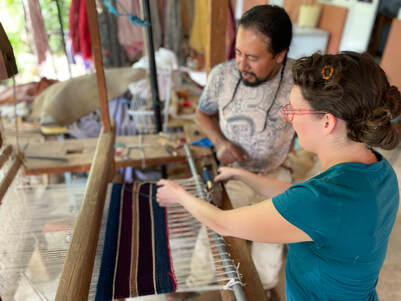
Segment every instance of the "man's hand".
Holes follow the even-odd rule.
[[[216,145],[217,157],[220,162],[224,165],[226,165],[235,162],[241,162],[247,159],[241,148],[228,141],[225,141],[221,143]]]
[[[236,146],[225,138],[220,129],[217,118],[218,114],[217,113],[213,114],[206,113],[197,108],[196,113],[196,119],[200,129],[202,133],[210,139],[214,145],[216,149],[217,155],[218,160],[224,165],[232,163],[237,161],[240,162],[246,159],[245,155],[240,147]]]

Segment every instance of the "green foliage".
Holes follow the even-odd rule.
[[[33,46],[30,41],[32,41],[32,33],[28,32],[28,26],[26,25],[23,4],[23,0],[0,0],[0,21],[2,24],[13,48],[14,53],[17,59],[17,63],[20,75],[25,71],[35,69],[35,67],[29,65],[25,59],[27,53],[34,54]],[[39,0],[46,30],[49,38],[49,46],[52,53],[57,56],[63,55],[63,47],[61,38],[60,25],[58,16],[56,0]],[[66,34],[68,27],[68,12],[71,0],[59,0],[64,32]]]
[[[55,0],[40,0],[41,9],[42,13],[45,23],[46,30],[49,36],[49,43],[51,51],[55,54],[62,55],[63,53],[63,49],[61,37],[61,30],[57,10],[57,5]],[[68,11],[70,4],[71,0],[59,0],[59,4],[61,12],[64,31],[65,35],[68,28]]]
[[[13,0],[6,0],[0,3],[0,20],[6,32],[15,53],[18,53],[15,51],[24,52],[29,51],[29,48],[26,39],[24,24],[25,24],[23,11],[22,2]]]

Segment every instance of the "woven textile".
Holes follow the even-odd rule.
[[[169,251],[166,210],[158,205],[156,201],[156,185],[148,183],[136,183],[132,184],[113,184],[103,255],[95,300],[100,301],[154,294],[169,293],[176,291],[176,283],[173,272],[171,258]]]

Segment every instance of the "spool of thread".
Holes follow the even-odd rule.
[[[213,186],[213,185],[209,171],[207,167],[205,165],[202,169],[202,172],[203,178],[207,186],[208,190],[211,190]]]

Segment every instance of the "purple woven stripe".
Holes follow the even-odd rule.
[[[140,260],[138,264],[138,272],[137,276],[138,280],[138,291],[139,295],[144,295],[155,294],[154,283],[153,257],[152,255],[153,245],[152,224],[150,206],[151,200],[148,198],[151,192],[151,188],[150,184],[146,183],[140,186],[140,193],[138,202],[140,215],[139,224],[139,250],[138,255]]]
[[[114,298],[125,298],[129,297],[130,293],[129,283],[130,275],[131,249],[132,227],[132,194],[133,184],[125,184],[124,186],[122,212],[121,219],[120,221],[121,225],[119,243],[117,263],[117,269],[115,277],[114,286]]]

